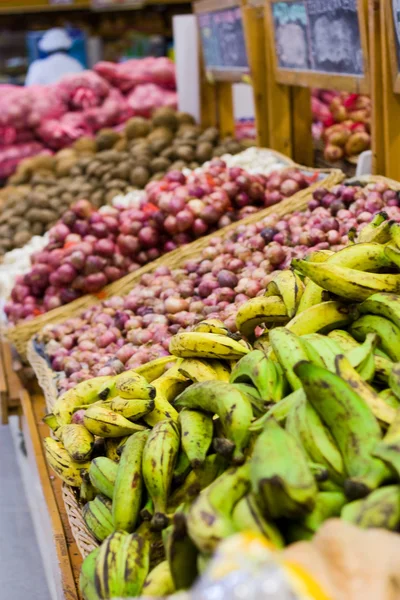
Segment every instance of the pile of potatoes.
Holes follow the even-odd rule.
[[[362,152],[369,149],[371,145],[371,139],[370,135],[371,125],[371,100],[368,96],[362,95],[357,96],[343,93],[333,99],[330,106],[330,110],[335,123],[326,129],[323,134],[324,148],[324,158],[329,162],[334,162],[345,158],[350,159],[356,157]]]
[[[217,129],[213,128],[202,130],[190,114],[177,112],[169,108],[161,108],[156,111],[150,121],[136,116],[127,122],[122,132],[106,129],[100,130],[95,139],[81,138],[70,148],[61,150],[53,156],[39,156],[22,161],[16,172],[9,180],[9,186],[3,189],[0,198],[0,256],[13,248],[24,246],[33,235],[41,235],[55,224],[72,203],[81,198],[87,198],[96,208],[112,201],[115,196],[144,188],[149,181],[162,178],[169,170],[194,169],[213,157],[241,152],[246,146],[232,137],[221,141]]]

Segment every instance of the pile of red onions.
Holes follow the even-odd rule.
[[[32,256],[32,271],[18,278],[11,294],[11,301],[5,306],[5,312],[12,323],[26,320],[70,302],[87,293],[98,293],[106,285],[156,259],[161,255],[208,233],[212,232],[264,207],[274,204],[308,186],[310,182],[299,170],[290,169],[265,176],[248,174],[245,170],[237,167],[229,168],[219,159],[215,159],[204,169],[187,177],[180,171],[170,171],[162,181],[149,183],[140,207],[121,209],[106,206],[95,211],[87,200],[80,200],[65,213],[60,222],[49,231],[50,243],[41,251]]]
[[[139,284],[126,297],[113,297],[88,309],[79,316],[58,325],[45,327],[40,338],[53,369],[60,373],[59,390],[68,389],[80,381],[97,375],[114,374],[167,354],[170,337],[182,328],[186,328],[208,316],[221,318],[231,330],[235,331],[235,317],[238,306],[250,298],[262,294],[274,270],[286,268],[293,257],[302,257],[312,250],[330,248],[336,251],[348,242],[347,232],[352,226],[359,230],[383,207],[391,218],[400,222],[400,209],[396,192],[387,189],[387,185],[379,183],[366,188],[337,186],[329,192],[321,188],[316,190],[307,210],[293,213],[282,218],[270,216],[253,225],[241,225],[226,239],[215,236],[198,259],[188,261],[182,268],[171,270],[166,267],[158,267],[154,272],[143,275]]]

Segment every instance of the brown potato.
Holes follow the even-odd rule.
[[[177,112],[176,114],[178,121],[181,125],[184,124],[194,125],[196,122],[194,117],[190,114],[186,112]]]
[[[153,113],[152,118],[152,123],[155,128],[162,126],[174,131],[178,128],[179,122],[177,116],[176,111],[169,107],[160,107]]]
[[[151,170],[153,174],[155,173],[164,172],[167,170],[171,163],[167,158],[159,157],[152,159],[150,166]]]
[[[175,170],[181,170],[187,166],[186,162],[182,160],[176,160],[168,169],[168,171]]]
[[[165,148],[169,146],[171,141],[170,138],[166,138],[160,137],[159,139],[155,139],[150,142],[150,147],[153,153],[157,155],[161,153]]]
[[[31,228],[31,231],[32,235],[41,235],[44,233],[45,229],[43,224],[39,222],[34,222]]]
[[[73,147],[78,153],[85,152],[96,152],[97,148],[96,141],[92,138],[86,137],[88,136],[83,136],[74,142]],[[64,153],[64,150],[60,151]]]
[[[115,196],[122,194],[122,190],[113,188],[107,192],[105,196],[105,200],[107,204],[111,204],[112,200],[116,197]]]
[[[150,133],[147,139],[150,142],[160,139],[168,139],[169,143],[171,142],[174,136],[173,132],[169,129],[165,127],[157,127]]]
[[[141,117],[133,117],[126,122],[125,129],[125,134],[128,139],[132,139],[146,137],[150,133],[151,127],[151,123],[147,120]]]
[[[187,145],[182,145],[178,147],[177,147],[176,151],[178,158],[183,160],[187,162],[191,162],[195,157],[195,153],[192,147]]]
[[[165,158],[169,160],[173,160],[177,158],[176,154],[176,150],[175,147],[171,146],[166,147],[161,153],[161,157]]]
[[[125,162],[121,162],[114,170],[114,173],[116,177],[123,180],[127,180],[129,177],[129,171],[130,173],[129,165],[127,161],[123,161]]]
[[[100,130],[97,134],[95,138],[97,149],[99,151],[111,149],[121,138],[121,134],[110,128],[105,128]]]
[[[120,138],[122,139],[120,139],[114,144],[113,149],[119,152],[122,152],[128,148],[128,142],[127,138],[123,137]]]
[[[138,166],[131,171],[130,176],[130,182],[135,186],[139,188],[144,188],[148,182],[150,178],[150,174],[149,170],[144,167]]]
[[[200,136],[201,131],[199,127],[195,125],[181,125],[178,130],[177,135],[177,137],[179,137],[183,139],[183,140],[188,139],[196,139]]]
[[[368,133],[360,131],[352,134],[347,142],[345,146],[345,152],[347,156],[352,156],[357,155],[366,150],[370,148],[371,140],[370,136]]]
[[[13,241],[15,246],[18,247],[22,247],[30,240],[32,236],[30,232],[25,230],[26,231],[18,231],[14,236]]]
[[[66,158],[57,162],[55,171],[58,176],[63,176],[68,175],[71,171],[71,170],[76,164],[76,160],[75,156],[70,158]]]
[[[212,143],[210,142],[205,141],[198,144],[198,145],[196,149],[196,157],[199,161],[200,163],[204,163],[212,157],[213,147]]]
[[[219,132],[217,128],[215,127],[209,127],[203,131],[199,138],[199,142],[205,142],[216,143],[219,137]]]
[[[341,146],[336,146],[332,144],[329,144],[325,147],[324,152],[324,158],[329,162],[335,162],[343,158],[344,154],[343,148],[339,147]]]

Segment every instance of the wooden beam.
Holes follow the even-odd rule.
[[[219,129],[222,137],[234,135],[235,129],[232,83],[226,82],[216,82],[216,97]]]
[[[385,175],[385,147],[384,134],[383,111],[383,87],[382,83],[383,75],[382,38],[382,31],[381,13],[379,0],[368,0],[368,21],[369,45],[370,67],[371,93],[371,139],[372,161],[372,174]]]
[[[308,166],[313,166],[314,162],[314,152],[312,136],[312,121],[311,98],[311,92],[309,88],[293,87],[291,90],[291,104],[292,126],[292,136],[293,152],[292,157],[297,163]]]
[[[292,136],[291,113],[291,102],[290,87],[276,82],[274,68],[274,51],[273,26],[271,16],[267,5],[264,15],[264,34],[266,54],[266,79],[267,83],[266,92],[268,112],[269,147],[292,158],[293,156]]]
[[[8,424],[8,393],[6,376],[3,352],[3,343],[0,343],[0,420],[1,424]]]
[[[264,8],[260,6],[250,6],[242,5],[243,22],[251,73],[251,82],[253,90],[255,113],[255,118],[257,137],[257,145],[263,147],[269,147],[268,115],[266,87],[267,89],[265,44],[264,33]]]
[[[383,151],[384,149],[384,156],[385,176],[396,180],[400,180],[400,129],[398,125],[400,117],[400,95],[395,94],[393,87],[393,79],[390,59],[389,40],[385,30],[385,25],[387,17],[388,3],[380,0],[375,0],[380,6],[380,20],[382,33],[381,38],[382,64],[382,110],[381,117],[383,122],[384,140]],[[379,127],[379,121],[374,126]]]
[[[51,568],[54,576],[57,593],[57,600],[79,600],[77,581],[77,575],[82,561],[71,532],[61,494],[61,480],[49,473],[43,450],[41,436],[48,435],[48,427],[39,424],[46,411],[44,399],[41,395],[30,396],[26,390],[21,391],[21,401],[23,413],[22,422],[22,427],[29,460],[33,467],[37,469],[39,481],[45,500],[45,505],[43,509],[49,516],[54,545],[54,555],[49,547],[49,560],[51,564],[46,566]]]

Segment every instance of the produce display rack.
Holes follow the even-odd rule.
[[[81,555],[77,547],[71,531],[62,497],[62,482],[48,471],[43,448],[42,441],[48,434],[48,427],[43,423],[42,419],[46,412],[44,396],[36,390],[29,392],[25,389],[21,389],[21,412],[20,419],[27,456],[26,460],[28,468],[22,473],[24,484],[29,486],[30,492],[29,496],[30,507],[46,573],[47,580],[52,600],[80,600],[79,587],[79,574],[82,561]]]
[[[345,173],[347,177],[353,177],[356,172],[356,162],[350,162],[347,160],[342,159],[337,161],[333,164],[325,160],[324,155],[324,147],[322,141],[314,141],[313,145],[314,149],[314,165],[318,168],[335,168],[339,169]]]

